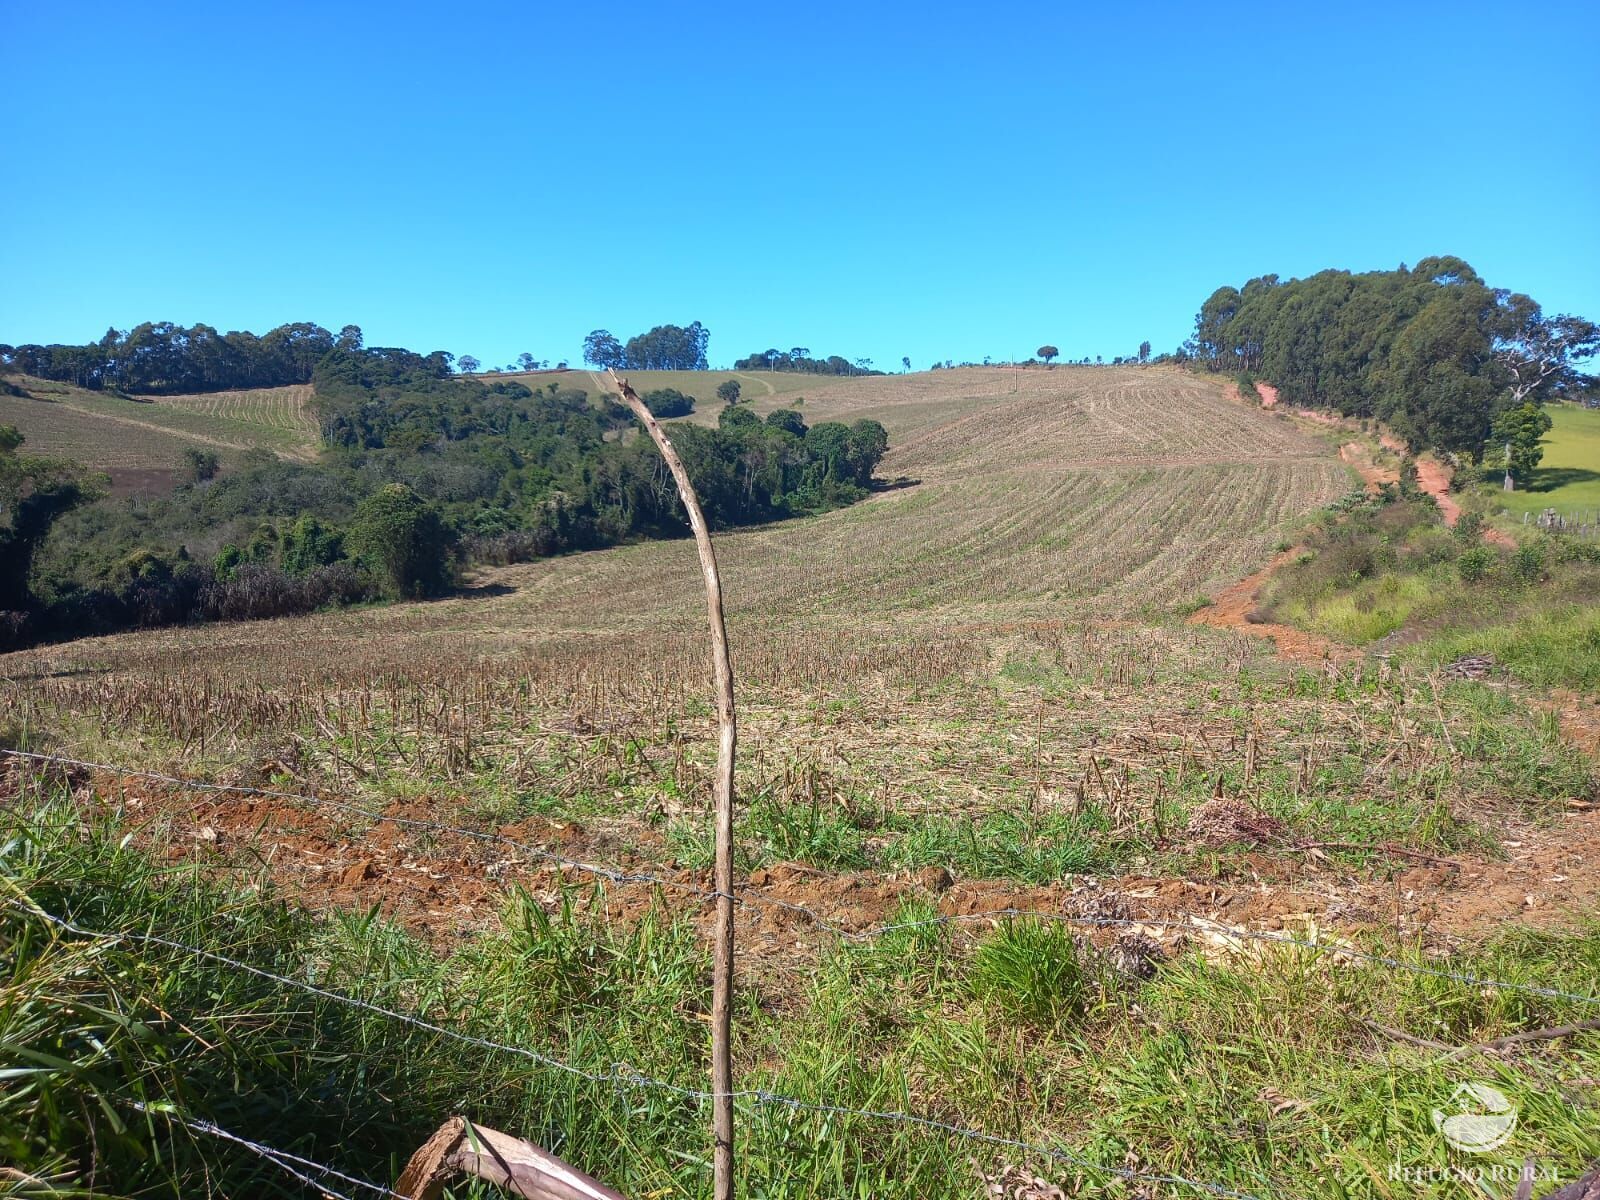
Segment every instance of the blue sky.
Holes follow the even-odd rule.
[[[1529,292],[1547,308],[1600,318],[1600,74],[1593,4],[941,5],[290,4],[2,3],[8,46],[0,102],[9,145],[0,201],[0,342],[85,341],[150,318],[260,331],[290,320],[361,324],[370,343],[447,350],[502,365],[520,352],[576,362],[584,333],[603,326],[624,337],[660,322],[704,322],[714,365],[774,345],[897,363],[1025,355],[1047,340],[1071,357],[1175,346],[1212,288],[1265,272],[1387,268],[1431,254],[1460,254],[1493,284]]]

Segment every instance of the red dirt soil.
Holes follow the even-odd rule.
[[[1257,609],[1257,594],[1273,573],[1301,553],[1301,548],[1297,547],[1280,553],[1264,568],[1221,591],[1211,605],[1196,612],[1189,619],[1189,623],[1230,630],[1274,641],[1279,656],[1308,666],[1355,657],[1357,652],[1320,636],[1284,625],[1266,622],[1260,618]]]
[[[1463,511],[1450,490],[1451,471],[1430,454],[1416,458],[1419,490],[1433,497],[1447,527],[1454,527]],[[1396,482],[1398,477],[1395,471],[1372,462],[1361,442],[1349,442],[1341,447],[1340,458],[1358,472],[1369,489]],[[1356,429],[1355,423],[1348,419],[1315,410],[1284,406],[1283,411],[1291,412],[1295,417],[1333,428]],[[1279,391],[1272,385],[1257,380],[1255,386],[1264,409],[1277,409],[1280,402]],[[1392,432],[1382,431],[1378,440],[1384,448],[1403,457],[1410,455],[1409,447]],[[1490,528],[1484,531],[1485,541],[1513,548],[1515,541],[1502,531]],[[1230,385],[1230,395],[1240,399],[1237,388]]]

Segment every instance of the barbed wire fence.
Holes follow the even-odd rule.
[[[1105,916],[1007,906],[850,928],[805,905],[762,894],[746,886],[733,901],[743,909],[772,908],[805,920],[821,935],[860,945],[898,932],[1032,919],[1082,928],[1144,932],[1159,930],[1297,950],[1332,959],[1415,973],[1482,989],[1494,989],[1600,1009],[1600,995],[1492,977],[1360,949],[1342,939],[1316,940],[1287,933],[1224,924],[1194,912],[1173,916]],[[94,929],[30,903],[0,897],[0,906],[49,926],[58,936],[150,947],[193,958],[493,1054],[512,1056],[595,1085],[664,1092],[700,1106],[715,1103],[718,1093],[649,1076],[623,1061],[596,1072],[528,1047],[475,1035],[419,1016],[263,968],[213,950],[149,932]],[[288,802],[424,833],[446,833],[501,846],[556,869],[591,878],[599,884],[650,886],[700,904],[715,900],[718,893],[684,881],[559,854],[502,834],[438,821],[392,815],[340,798],[202,780],[65,756],[1,749],[0,756],[37,768],[97,772],[220,797],[253,797]],[[1197,1194],[1260,1200],[1276,1194],[1267,1179],[1258,1191],[1246,1192],[1211,1181],[1103,1162],[1051,1145],[1004,1136],[922,1114],[808,1100],[759,1088],[735,1089],[726,1095],[737,1105],[898,1124],[970,1143],[1019,1153],[1109,1179],[1182,1188]],[[199,1118],[141,1108],[199,1134],[248,1151],[326,1195],[354,1200],[329,1186],[329,1180],[374,1194],[400,1196],[387,1186],[348,1175],[327,1164],[277,1149]]]

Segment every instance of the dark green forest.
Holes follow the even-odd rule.
[[[100,341],[81,345],[0,345],[0,370],[11,371],[91,389],[143,394],[175,394],[311,383],[317,365],[334,349],[361,349],[362,331],[350,324],[336,334],[309,322],[281,326],[259,337],[249,332],[222,333],[204,324],[186,327],[169,322],[146,322],[126,332],[110,328]],[[446,365],[451,356],[440,354],[433,356]]]
[[[258,449],[223,469],[203,451],[186,456],[188,477],[168,496],[114,500],[102,496],[96,476],[80,466],[31,456],[14,431],[0,431],[0,609],[0,645],[198,619],[264,617],[365,600],[434,595],[452,587],[462,564],[513,562],[643,538],[684,536],[687,520],[659,453],[623,406],[553,382],[533,391],[519,382],[470,379],[453,374],[446,355],[361,347],[354,336],[334,339],[312,370],[325,448],[317,464],[289,463]],[[826,511],[864,497],[889,440],[876,421],[805,423],[796,409],[759,418],[746,407],[728,406],[715,429],[681,423],[670,428],[713,526],[723,528]],[[650,396],[657,411],[687,412],[693,402],[670,389]]]
[[[1478,462],[1497,422],[1508,411],[1557,399],[1593,399],[1596,384],[1576,367],[1600,351],[1600,330],[1590,321],[1567,315],[1546,317],[1531,297],[1487,285],[1467,263],[1455,257],[1434,257],[1392,270],[1361,274],[1329,269],[1304,279],[1283,281],[1273,274],[1216,290],[1197,314],[1194,335],[1179,355],[1217,371],[1257,376],[1275,385],[1288,402],[1384,421],[1418,451],[1430,446]]]

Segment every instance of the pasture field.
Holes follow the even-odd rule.
[[[1495,509],[1504,509],[1519,520],[1525,512],[1536,514],[1554,506],[1571,520],[1582,512],[1586,522],[1594,520],[1589,514],[1600,509],[1600,409],[1589,409],[1573,404],[1556,404],[1547,407],[1554,426],[1543,440],[1544,456],[1529,489],[1512,493],[1495,492],[1491,502]]]
[[[873,416],[891,432],[879,495],[820,517],[717,535],[739,688],[737,1062],[742,1194],[780,1196],[1106,1196],[1473,1196],[1429,1117],[1464,1079],[1490,1079],[1520,1107],[1515,1135],[1477,1165],[1537,1163],[1569,1181],[1599,1154],[1600,1042],[1592,1032],[1454,1058],[1447,1051],[1594,1017],[1599,996],[1596,769],[1525,694],[1379,661],[1332,644],[1292,659],[1253,630],[1184,622],[1195,601],[1224,595],[1354,484],[1330,445],[1196,377],[1165,369],[1061,368],[796,381],[807,421]],[[670,1090],[704,1086],[710,781],[715,749],[702,598],[692,544],[655,542],[484,571],[462,594],[433,602],[92,639],[0,657],[0,744],[117,767],[0,761],[8,892],[106,934],[96,959],[42,917],[0,914],[0,928],[41,949],[35,971],[0,992],[0,1015],[40,1010],[33,977],[69,979],[75,1022],[112,1009],[198,1020],[264,1100],[230,1101],[193,1040],[160,1055],[114,1027],[94,1034],[141,1067],[148,1094],[380,1183],[463,1097],[483,1122],[524,1132],[636,1197],[709,1195],[704,1103]],[[244,1194],[300,1194],[271,1164],[216,1152],[205,1160]],[[331,992],[442,1024],[479,1045],[343,1007]],[[269,975],[239,976],[183,946],[245,961]],[[1395,1167],[1442,1172],[1420,1186],[1392,1181]],[[575,1069],[551,1069],[492,1047],[517,1046]],[[76,1108],[50,1109],[72,1142]],[[325,989],[285,1004],[297,979]]]

